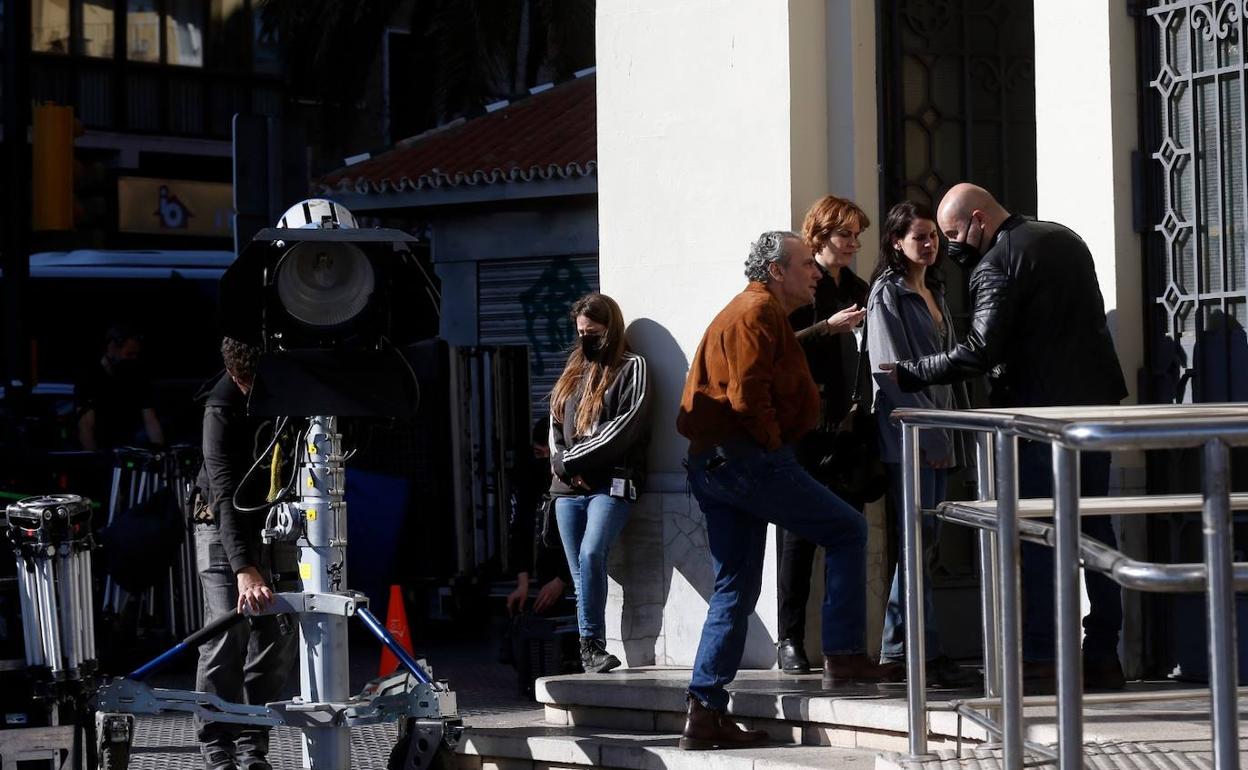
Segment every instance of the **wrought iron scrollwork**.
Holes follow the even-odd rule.
[[[915,0],[917,1],[904,3],[900,10],[901,16],[913,33],[921,37],[928,38],[938,36],[948,28],[953,18],[950,0]]]
[[[1190,12],[1190,22],[1193,29],[1200,30],[1206,41],[1212,42],[1215,38],[1220,41],[1233,37],[1236,33],[1235,22],[1239,21],[1242,13],[1241,0],[1216,0],[1212,3],[1192,5]]]
[[[1144,122],[1152,154],[1149,175],[1156,198],[1150,215],[1153,231],[1147,241],[1149,291],[1155,312],[1149,340],[1151,367],[1156,379],[1151,398],[1178,401],[1237,400],[1248,397],[1237,377],[1228,376],[1244,357],[1234,341],[1244,336],[1227,332],[1248,324],[1248,207],[1244,200],[1248,177],[1241,160],[1248,149],[1248,121],[1243,91],[1247,74],[1242,47],[1246,22],[1244,0],[1167,0],[1151,2],[1147,17],[1145,56],[1151,94],[1145,101]],[[1171,383],[1158,373],[1174,371]]]

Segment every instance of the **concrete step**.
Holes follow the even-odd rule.
[[[530,712],[528,716],[488,727],[474,726],[467,730],[457,752],[457,770],[551,770],[555,768],[592,767],[604,770],[740,770],[803,770],[807,769],[873,770],[877,752],[842,748],[775,744],[755,748],[712,751],[684,751],[677,748],[678,732],[637,731],[551,725],[544,722],[540,712]]]
[[[830,746],[889,752],[908,751],[908,717],[904,686],[858,686],[824,691],[818,675],[790,676],[774,671],[742,671],[730,687],[729,713],[746,727],[766,730],[776,741],[795,745]],[[562,727],[586,727],[675,734],[682,730],[689,669],[657,668],[627,669],[603,675],[571,675],[540,679],[536,688],[536,700],[544,705],[546,723]],[[1144,703],[1084,703],[1084,742],[1097,743],[1133,742],[1155,745],[1163,738],[1185,741],[1187,750],[1198,744],[1207,744],[1211,737],[1207,700],[1167,701]],[[928,732],[931,752],[967,752],[990,739],[984,728],[943,707],[957,699],[975,698],[975,692],[929,691]],[[1051,746],[1057,742],[1056,709],[1051,705],[1033,705],[1024,709],[1026,740]],[[1162,692],[1186,689],[1175,682],[1131,682],[1129,691]],[[1248,710],[1248,699],[1240,707]]]
[[[830,690],[822,689],[820,675],[790,676],[774,671],[741,671],[730,689],[729,713],[748,728],[765,730],[777,741],[796,745],[831,746],[879,751],[906,751],[908,724],[904,687],[851,686]],[[546,721],[552,725],[676,733],[683,728],[689,670],[655,667],[623,670],[603,675],[568,675],[539,679],[536,688],[536,699],[545,706]],[[930,712],[929,719],[933,749],[956,749],[960,743],[977,743],[988,739],[984,730],[950,712]],[[972,693],[932,692],[930,697],[935,701]]]

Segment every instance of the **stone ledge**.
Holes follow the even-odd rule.
[[[870,770],[875,764],[875,751],[816,746],[772,745],[748,749],[693,752],[680,750],[677,746],[678,735],[673,733],[634,733],[626,731],[606,731],[533,725],[524,727],[473,729],[467,732],[458,751],[457,766],[463,770],[551,770],[555,768],[579,768],[591,766],[608,770],[707,770],[708,766],[716,770],[802,770],[818,768],[851,768],[855,770]]]
[[[908,733],[908,715],[903,689],[854,686],[830,690],[822,689],[819,675],[791,676],[772,671],[742,671],[730,691],[729,714],[777,735],[776,730],[813,728],[827,732],[866,732],[886,737]],[[534,693],[537,701],[546,705],[548,718],[556,723],[642,729],[647,723],[645,714],[653,714],[655,729],[661,729],[663,715],[685,713],[685,691],[689,670],[657,667],[621,671],[603,675],[568,675],[539,679]],[[958,716],[951,712],[929,711],[929,729],[934,740],[955,742],[959,731]],[[964,719],[960,727],[963,740],[976,742],[988,739],[986,731]],[[933,700],[953,698],[953,693],[932,693]],[[875,748],[890,749],[893,742],[880,739]],[[553,713],[556,709],[565,713],[562,718]]]

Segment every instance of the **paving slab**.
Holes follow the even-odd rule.
[[[1100,770],[1211,770],[1215,767],[1211,751],[1189,750],[1171,745],[1157,745],[1144,742],[1116,742],[1088,743],[1084,745],[1084,767]],[[983,745],[966,752],[961,757],[950,751],[938,751],[925,758],[911,758],[899,753],[884,753],[877,758],[875,770],[1000,770],[1003,766],[1000,747],[995,745]],[[1027,767],[1056,767],[1056,762],[1047,758],[1028,754],[1024,760]],[[1248,757],[1241,740],[1240,765]]]

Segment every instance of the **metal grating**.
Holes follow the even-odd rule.
[[[130,770],[200,770],[202,765],[192,719],[188,716],[136,717],[136,733],[129,766]],[[396,739],[395,724],[383,724],[352,729],[351,745],[352,770],[384,770],[389,753]],[[299,731],[288,727],[278,727],[273,730],[269,758],[275,770],[299,770],[302,766],[302,752]]]
[[[1085,743],[1084,752],[1084,767],[1096,770],[1147,770],[1152,767],[1161,770],[1213,770],[1212,754],[1176,751],[1136,742]],[[953,751],[939,750],[932,758],[914,759],[895,753],[884,754],[876,764],[877,770],[989,770],[998,770],[1003,767],[1000,746],[992,744],[985,744],[974,749],[968,756],[958,757]],[[1028,768],[1057,767],[1057,761],[1028,755],[1024,760]]]

